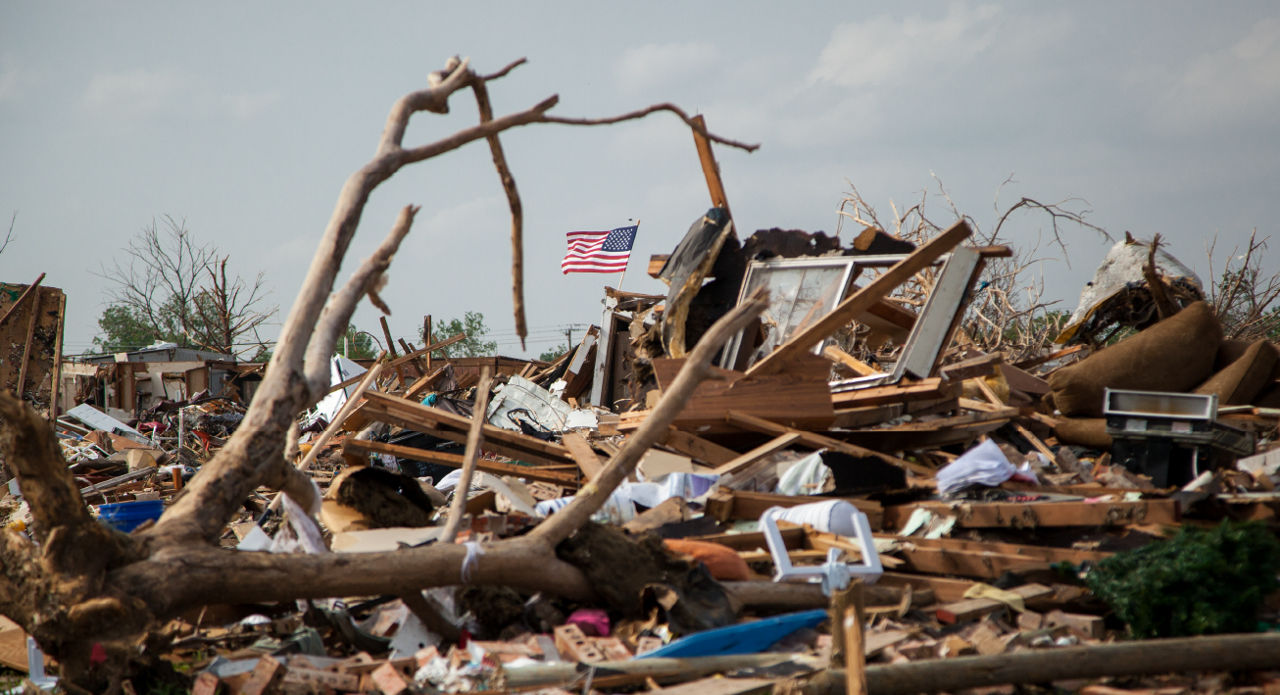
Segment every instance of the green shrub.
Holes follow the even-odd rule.
[[[1101,562],[1086,578],[1086,583],[1127,625],[1131,634],[1137,638],[1183,636],[1256,631],[1258,613],[1265,597],[1277,588],[1277,573],[1280,569],[1280,542],[1263,524],[1224,522],[1213,530],[1185,526],[1174,538],[1115,555]]]

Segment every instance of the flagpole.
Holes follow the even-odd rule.
[[[617,288],[620,292],[622,289],[622,284],[626,270],[629,264],[630,251],[628,254],[626,263],[620,275]],[[640,219],[637,218],[634,225],[637,229],[636,236],[638,236],[638,227],[640,223]],[[634,239],[633,237],[632,246],[634,249]]]

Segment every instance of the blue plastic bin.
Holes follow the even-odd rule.
[[[147,520],[157,520],[161,515],[164,508],[163,500],[143,500],[99,505],[98,510],[99,518],[110,526],[126,533],[130,532]]]

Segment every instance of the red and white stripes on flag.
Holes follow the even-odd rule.
[[[617,273],[625,271],[638,228],[638,224],[606,231],[575,231],[567,233],[567,251],[562,262],[562,273],[567,274],[573,272]]]

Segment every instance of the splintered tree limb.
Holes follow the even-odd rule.
[[[571,503],[535,528],[531,535],[554,546],[569,536],[600,508],[616,488],[634,469],[643,455],[667,436],[670,424],[682,410],[699,383],[711,373],[710,362],[726,341],[767,308],[767,291],[761,289],[737,307],[722,317],[705,333],[687,359],[670,386],[641,426],[628,438],[626,446],[611,457],[603,471],[582,489]]]
[[[341,596],[398,595],[423,588],[464,584],[508,586],[533,591],[543,591],[578,600],[590,600],[596,596],[591,584],[577,568],[556,558],[553,549],[522,537],[487,544],[472,567],[465,564],[469,549],[463,544],[438,544],[383,552],[350,554],[276,554],[257,552],[230,552],[209,547],[157,556],[119,568],[108,576],[108,588],[120,587],[143,599],[157,616],[172,615],[189,607],[214,603],[247,603]]]
[[[1178,312],[1179,308],[1176,303],[1172,301],[1167,292],[1157,266],[1156,255],[1161,243],[1161,236],[1157,233],[1150,243],[1147,263],[1143,266],[1142,271],[1151,293],[1153,302],[1156,306],[1158,317],[1162,320],[1171,316]]]
[[[578,569],[555,558],[554,546],[573,532],[593,514],[667,428],[697,384],[710,370],[709,362],[723,343],[762,311],[768,302],[763,290],[715,323],[692,351],[684,367],[646,421],[631,437],[593,484],[582,490],[574,502],[538,526],[532,533],[483,545],[468,561],[469,548],[456,544],[439,544],[379,553],[309,555],[229,552],[204,546],[172,549],[116,569],[109,574],[106,589],[139,598],[158,618],[214,600],[221,602],[279,601],[349,595],[398,594],[429,587],[459,584],[496,584],[541,591],[580,600],[594,597],[594,589]]]
[[[415,217],[421,207],[409,205],[402,208],[388,235],[377,249],[356,271],[343,288],[330,297],[311,336],[306,355],[307,380],[314,397],[318,399],[328,393],[330,382],[330,370],[329,359],[337,342],[345,333],[350,323],[350,319],[359,301],[387,270],[400,245],[409,232]]]
[[[154,526],[125,536],[89,519],[47,425],[0,403],[5,424],[2,442],[37,516],[39,551],[7,530],[1,543],[0,610],[18,617],[49,653],[63,661],[65,682],[75,684],[78,660],[87,659],[87,641],[103,635],[140,632],[154,619],[208,603],[405,592],[424,587],[471,582],[538,588],[581,599],[595,593],[580,571],[554,557],[554,546],[594,511],[666,427],[705,366],[691,358],[664,403],[650,419],[656,434],[643,427],[612,463],[613,472],[554,519],[549,532],[500,541],[484,547],[448,545],[369,555],[278,555],[220,550],[214,544],[245,497],[262,483],[291,488],[300,481],[283,455],[286,437],[299,412],[328,392],[330,356],[355,307],[384,273],[417,208],[407,207],[384,243],[356,271],[351,280],[335,292],[336,279],[372,190],[402,168],[522,125],[555,122],[572,125],[605,125],[665,110],[691,121],[682,110],[667,103],[609,119],[552,119],[546,114],[559,100],[554,95],[522,111],[492,118],[431,143],[406,149],[402,144],[410,116],[420,111],[446,113],[451,93],[506,74],[521,60],[482,80],[457,59],[428,78],[429,88],[408,94],[393,105],[374,157],[345,181],[293,306],[284,323],[267,372],[240,427]],[[755,301],[712,328],[715,346],[694,350],[703,363],[761,302]],[[690,125],[714,141],[749,150],[755,147],[720,138]],[[12,605],[10,589],[22,592],[21,606]],[[37,566],[21,562],[35,552],[41,557]],[[23,566],[41,575],[41,582],[22,574]],[[513,284],[519,308],[522,282]],[[26,434],[43,428],[44,438]]]
[[[524,349],[527,329],[523,298],[523,244],[522,237],[523,219],[522,204],[514,178],[509,168],[498,136],[494,134],[487,138],[495,167],[497,170],[507,197],[512,218],[511,235],[512,257],[512,282],[514,319],[516,332]],[[482,123],[493,120],[492,108],[484,80],[477,77],[472,83]]]
[[[7,393],[0,394],[0,453],[18,480],[19,488],[30,509],[34,521],[33,536],[42,543],[49,531],[58,526],[70,526],[94,523],[79,493],[79,487],[67,470],[66,463],[46,421],[34,410]]]
[[[542,119],[544,122],[571,125],[589,126],[614,124],[626,121],[639,119],[660,111],[666,111],[674,114],[686,123],[692,130],[712,141],[751,152],[759,148],[760,144],[750,144],[722,137],[708,131],[705,126],[676,105],[669,103],[662,103],[613,117],[596,119],[553,117],[549,116]]]

